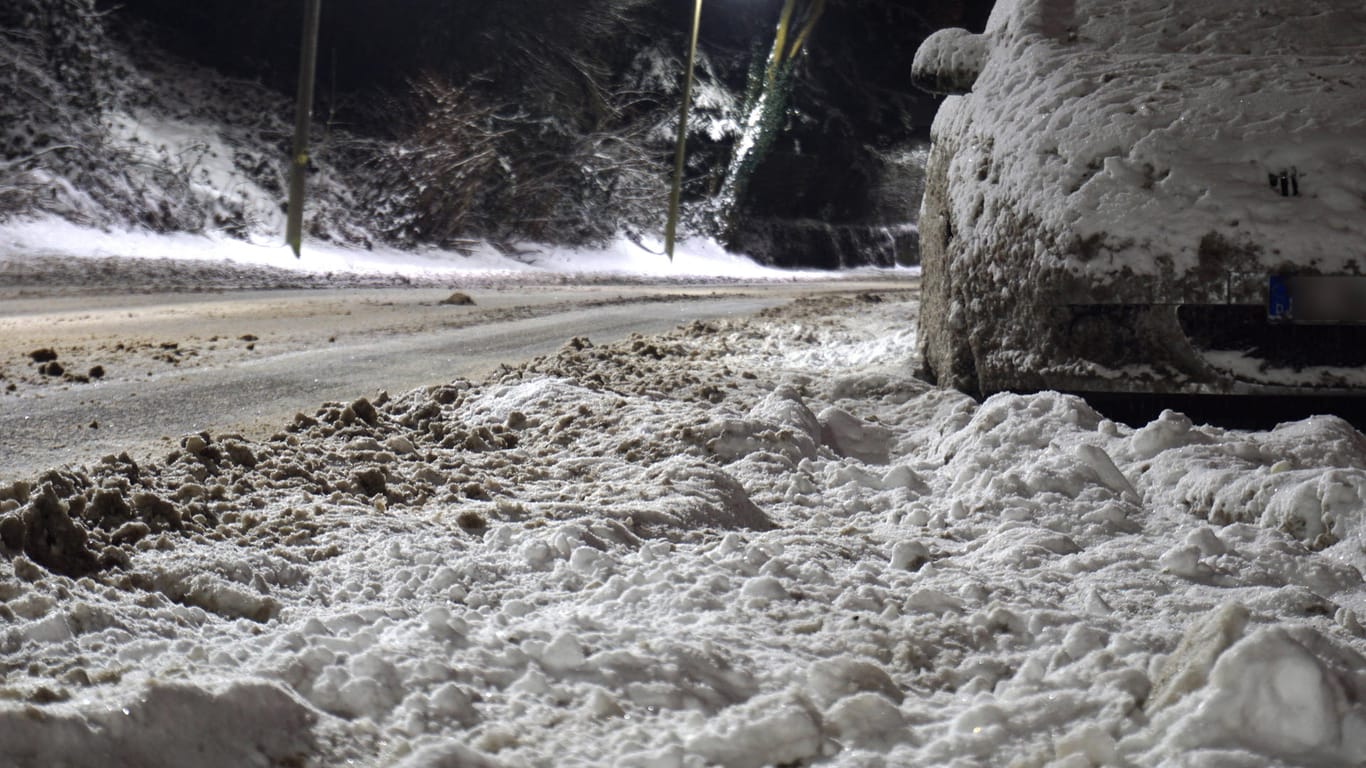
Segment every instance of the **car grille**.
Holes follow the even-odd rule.
[[[1182,328],[1196,351],[1236,351],[1260,360],[1268,367],[1300,371],[1309,367],[1366,367],[1366,325],[1297,325],[1268,322],[1266,308],[1259,306],[1222,306],[1188,305],[1179,308],[1178,317]]]

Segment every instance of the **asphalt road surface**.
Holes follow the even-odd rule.
[[[907,286],[906,282],[835,281],[732,286],[619,285],[504,287],[469,292],[473,305],[446,304],[450,290],[419,288],[362,288],[224,293],[23,297],[0,302],[0,484],[30,477],[50,468],[91,463],[108,454],[126,451],[139,460],[169,450],[180,436],[204,430],[263,438],[284,427],[298,411],[311,413],[324,401],[348,401],[385,390],[394,394],[459,378],[479,379],[499,367],[553,352],[577,335],[605,344],[636,333],[655,334],[694,320],[743,316],[807,295]]]

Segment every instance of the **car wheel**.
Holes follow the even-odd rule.
[[[956,238],[948,206],[947,169],[954,149],[947,143],[940,141],[933,145],[927,165],[925,194],[919,221],[922,276],[918,339],[924,377],[933,383],[977,396],[979,389],[976,361],[970,342],[970,328],[961,301],[955,304],[953,280],[950,265]]]

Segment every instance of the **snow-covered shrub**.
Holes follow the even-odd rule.
[[[643,33],[652,5],[641,0],[601,0],[570,4],[531,0],[515,0],[493,7],[450,5],[442,10],[450,25],[418,32],[417,39],[441,52],[399,100],[401,119],[393,147],[379,149],[360,178],[382,235],[402,243],[425,242],[450,243],[458,238],[527,239],[578,244],[603,242],[619,232],[658,227],[666,191],[673,136],[659,130],[677,108],[669,94],[641,84],[637,64],[642,49],[658,50],[658,43]]]
[[[447,244],[472,230],[478,212],[485,208],[484,200],[491,192],[489,181],[500,169],[498,141],[507,129],[496,122],[497,110],[466,90],[429,77],[414,83],[416,124],[407,139],[392,145],[381,145],[374,161],[376,183],[368,195],[386,236],[403,243],[426,241]]]
[[[0,217],[33,207],[41,206],[45,198],[55,197],[47,167],[88,161],[89,145],[92,140],[95,115],[110,92],[112,71],[102,30],[95,13],[93,0],[14,0],[0,7]]]
[[[112,69],[103,27],[96,12],[94,0],[9,0],[4,8],[0,8],[0,29],[9,37],[25,38],[39,49],[53,78],[66,90],[66,95],[74,102],[85,107],[97,106],[117,74]]]
[[[663,194],[663,169],[646,144],[648,126],[627,120],[611,94],[603,91],[597,128],[585,129],[562,117],[499,103],[474,88],[454,86],[432,76],[414,83],[413,129],[392,146],[383,146],[370,165],[376,170],[369,197],[385,235],[397,241],[449,244],[462,237],[481,236],[503,240],[521,238],[579,243],[600,242],[656,213]]]
[[[218,139],[208,130],[179,142],[148,139],[148,124],[173,122],[154,118],[146,108],[155,104],[158,117],[169,111],[165,103],[174,101],[180,112],[187,111],[187,100],[160,91],[167,83],[136,69],[131,56],[108,35],[106,16],[97,12],[93,0],[19,0],[0,11],[0,98],[0,216],[48,213],[91,225],[134,224],[160,231],[199,231],[210,227],[229,229],[229,224],[242,218],[241,204],[229,200],[204,179],[204,162],[214,152]],[[171,135],[188,134],[189,121],[175,121]]]

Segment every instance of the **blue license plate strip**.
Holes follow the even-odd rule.
[[[1303,325],[1366,325],[1366,275],[1310,275],[1284,276],[1276,275],[1268,278],[1267,314],[1270,321]]]
[[[1268,318],[1273,321],[1288,322],[1293,321],[1293,300],[1289,280],[1282,276],[1274,275],[1269,277],[1268,304]]]

